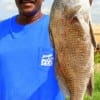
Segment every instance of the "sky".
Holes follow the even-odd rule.
[[[18,13],[15,3],[15,0],[0,0],[0,20],[7,18],[14,15]],[[42,7],[42,11],[45,13],[49,13],[50,11],[50,10],[53,0],[44,0],[43,3]]]
[[[0,0],[0,20],[2,20],[12,16],[18,13],[17,9],[15,5],[15,0]],[[100,25],[100,0],[94,0],[93,3],[91,12],[93,21],[95,23],[99,23]],[[42,7],[42,11],[47,14],[49,14],[51,7],[51,6],[53,2],[53,0],[44,0]]]

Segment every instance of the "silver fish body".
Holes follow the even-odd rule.
[[[83,100],[84,95],[87,88],[87,90],[90,95],[92,94],[93,84],[93,80],[94,67],[93,69],[94,61],[94,54],[95,40],[93,36],[93,33],[91,25],[91,24],[90,4],[88,0],[54,0],[51,11],[50,16],[50,34],[51,40],[56,52],[56,66],[55,68],[58,81],[60,86],[64,92],[64,93],[66,96],[68,92],[66,91],[69,91],[70,97],[71,100]]]

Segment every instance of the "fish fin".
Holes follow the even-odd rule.
[[[91,20],[89,20],[89,25],[90,31],[91,43],[93,44],[94,50],[96,47],[96,42],[93,30],[92,24]],[[85,23],[85,21],[83,18],[84,24],[83,24],[82,20],[78,15],[77,17],[76,15],[77,19],[82,27],[85,33],[89,32],[85,29],[87,29],[87,25],[86,27],[87,23]],[[85,24],[86,24],[86,25],[85,26]]]
[[[89,82],[87,86],[87,91],[86,91],[89,96],[92,96],[93,91],[94,87],[94,81],[93,76],[92,74],[89,80]]]
[[[89,21],[90,31],[91,40],[94,47],[95,49],[96,47],[96,41],[94,35],[92,26],[91,21]]]
[[[81,5],[78,5],[74,6],[65,6],[64,8],[64,12],[66,16],[70,17],[74,15],[78,12],[81,7]]]
[[[52,34],[52,32],[49,26],[49,35],[52,47],[55,48],[54,44],[54,40]]]

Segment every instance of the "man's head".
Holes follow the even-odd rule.
[[[15,0],[17,6],[20,14],[28,16],[33,15],[34,15],[39,11],[41,10],[42,1],[44,0]]]

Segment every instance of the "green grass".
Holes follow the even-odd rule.
[[[95,64],[100,63],[100,53],[96,53],[94,58]]]

